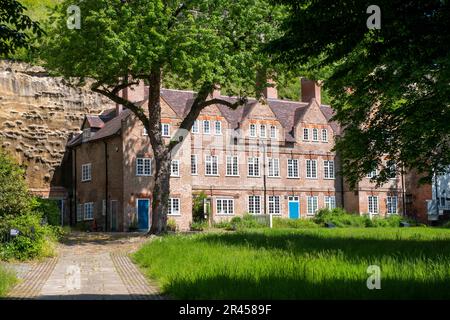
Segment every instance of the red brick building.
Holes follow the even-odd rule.
[[[278,100],[276,88],[266,88],[263,100],[250,99],[247,104],[234,110],[222,105],[212,105],[202,111],[190,133],[186,137],[177,153],[173,155],[169,217],[175,220],[180,230],[188,229],[192,220],[192,198],[201,191],[207,195],[214,221],[242,215],[247,212],[253,214],[270,214],[294,219],[312,217],[319,208],[341,206],[352,212],[382,215],[402,212],[403,194],[402,177],[398,175],[380,188],[375,188],[368,178],[362,180],[356,191],[350,191],[338,173],[340,165],[338,156],[332,151],[335,139],[341,132],[339,125],[331,120],[333,112],[330,106],[321,104],[320,89],[314,82],[303,80],[302,101]],[[81,133],[67,143],[72,155],[73,186],[71,223],[82,222],[99,226],[104,230],[127,231],[134,222],[142,229],[148,229],[151,223],[151,207],[154,170],[152,150],[145,129],[130,111],[116,107],[97,116],[86,116]],[[162,118],[162,131],[167,140],[174,134],[193,101],[196,93],[189,91],[162,89],[161,94]],[[140,86],[125,93],[130,100],[139,103],[146,103],[147,88]],[[211,96],[219,96],[220,92],[216,90]],[[220,96],[231,101],[235,98]]]

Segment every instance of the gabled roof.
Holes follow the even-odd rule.
[[[294,101],[275,99],[267,99],[267,104],[282,126],[285,130],[285,140],[289,142],[295,142],[292,130],[297,123],[302,120],[308,108],[313,102],[307,103],[298,101]],[[119,133],[121,126],[121,121],[133,113],[129,110],[125,109],[117,118],[115,115],[115,109],[109,109],[96,116],[86,116],[85,121],[88,121],[90,126],[99,130],[92,133],[91,138],[86,141],[96,141],[113,135]],[[193,91],[167,89],[161,89],[161,96],[174,111],[178,117],[183,118],[188,112],[197,94]],[[256,99],[250,98],[245,106],[240,106],[234,110],[224,105],[217,105],[218,109],[230,124],[231,128],[237,129],[239,125],[250,113],[252,109],[257,103]],[[329,106],[320,104],[319,108],[337,136],[341,133],[341,128],[337,122],[330,120],[334,115],[334,110]],[[81,134],[69,141],[68,145],[73,146],[82,142]],[[237,97],[220,96],[220,99],[233,103],[237,101]],[[138,102],[142,105],[145,101]]]
[[[120,133],[122,120],[126,119],[132,112],[127,109],[122,112],[117,117],[111,118],[104,124],[102,128],[95,132],[91,132],[91,137],[83,142],[95,141],[103,139],[114,135]],[[68,146],[71,147],[78,145],[82,142],[82,134],[78,134],[78,135],[68,142]]]

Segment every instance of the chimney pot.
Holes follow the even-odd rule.
[[[214,98],[219,98],[221,95],[221,86],[219,84],[215,84],[211,96],[214,100]]]

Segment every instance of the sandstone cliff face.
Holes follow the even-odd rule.
[[[85,114],[97,114],[114,106],[109,100],[89,90],[88,86],[80,88],[69,85],[64,79],[57,77],[49,77],[43,68],[20,63],[14,63],[7,61],[0,61],[0,145],[9,150],[26,169],[26,175],[30,190],[48,190],[50,186],[57,186],[61,184],[60,169],[65,152],[65,146],[70,134],[79,132]]]

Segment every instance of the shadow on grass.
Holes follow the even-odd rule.
[[[193,282],[180,279],[173,280],[165,289],[168,293],[179,299],[237,299],[241,300],[250,299],[283,299],[287,300],[296,299],[325,299],[329,300],[342,299],[366,300],[379,299],[391,299],[395,300],[410,299],[450,299],[449,281],[425,282],[394,280],[381,280],[381,289],[375,289],[369,290],[366,285],[366,279],[361,281],[345,280],[331,280],[318,283],[313,283],[290,277],[261,277],[258,281],[247,279],[236,279],[225,276],[217,276],[212,278],[199,279]]]
[[[213,244],[238,247],[248,247],[256,249],[272,249],[283,250],[295,255],[302,255],[306,253],[314,253],[326,251],[340,251],[348,259],[375,259],[388,256],[394,257],[398,261],[410,260],[421,257],[426,258],[449,257],[450,253],[450,238],[445,240],[395,239],[384,239],[345,237],[345,238],[328,234],[324,237],[319,234],[295,232],[285,233],[247,232],[238,232],[234,233],[206,234],[196,240],[210,244]]]

